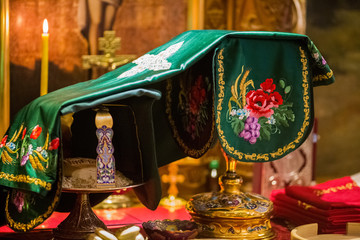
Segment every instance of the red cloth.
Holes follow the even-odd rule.
[[[360,188],[349,176],[337,179],[313,186],[290,186],[283,189],[273,191],[270,198],[274,203],[274,208],[275,216],[286,218],[294,223],[299,225],[311,223],[318,223],[320,233],[339,233],[344,234],[346,231],[346,222],[360,222]]]
[[[280,204],[286,207],[292,208],[293,210],[300,211],[307,215],[311,216],[315,216],[324,220],[329,221],[338,221],[349,220],[360,221],[360,208],[340,208],[327,210],[321,209],[309,204],[288,196],[284,192],[280,192],[273,195],[273,201],[280,205]]]
[[[319,233],[325,234],[323,233],[333,233],[344,234],[346,231],[346,222],[340,223],[331,223],[318,220],[304,215],[300,212],[297,212],[287,208],[284,208],[275,206],[276,216],[277,217],[281,217],[289,220],[296,225],[302,225],[312,223],[318,223]]]
[[[349,176],[329,181],[324,183],[309,187],[305,186],[290,186],[285,189],[286,195],[292,197],[301,201],[312,205],[321,209],[351,208],[360,208],[360,188]]]

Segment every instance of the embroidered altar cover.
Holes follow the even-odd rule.
[[[104,75],[97,79],[66,87],[37,98],[19,112],[0,143],[0,185],[7,195],[5,207],[1,210],[6,216],[7,224],[16,231],[29,231],[49,217],[58,204],[61,194],[62,158],[63,154],[60,117],[69,113],[76,113],[91,109],[105,103],[126,103],[133,111],[137,133],[138,144],[130,149],[141,159],[143,166],[138,172],[142,171],[149,186],[140,188],[139,195],[144,204],[150,208],[155,209],[161,197],[161,188],[157,168],[185,156],[199,157],[211,147],[214,139],[218,138],[225,152],[239,161],[259,162],[276,160],[296,149],[305,140],[311,129],[313,118],[313,87],[332,83],[334,79],[333,74],[323,57],[307,36],[296,34],[272,32],[241,32],[210,30],[187,31],[128,64]],[[113,141],[114,147],[121,145],[122,141]]]

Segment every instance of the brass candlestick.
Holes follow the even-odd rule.
[[[193,220],[202,226],[202,230],[200,236],[204,238],[229,239],[273,239],[275,235],[270,223],[270,218],[273,207],[272,202],[260,195],[252,193],[244,193],[239,190],[242,183],[242,178],[236,172],[236,160],[225,156],[226,162],[226,173],[219,178],[219,182],[221,189],[219,192],[213,192],[201,193],[193,196],[186,205],[186,208]]]

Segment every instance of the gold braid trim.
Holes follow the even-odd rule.
[[[339,191],[346,190],[351,190],[356,187],[358,187],[356,183],[354,182],[348,182],[348,183],[338,186],[330,187],[326,189],[314,189],[314,194],[315,192],[316,196],[321,196],[325,194],[335,193]]]
[[[50,191],[52,187],[51,188],[51,183],[49,183],[38,178],[34,178],[29,176],[30,175],[17,175],[0,172],[0,179],[6,180],[12,182],[19,182],[23,183],[34,184],[46,189],[48,191]]]
[[[325,76],[325,74],[321,75],[317,75],[312,78],[313,83],[314,82],[317,82],[325,80],[327,80],[333,77],[333,72],[331,69],[329,73],[328,71]]]
[[[217,116],[216,121],[219,137],[223,147],[230,153],[236,156],[238,160],[242,160],[257,161],[261,160],[264,161],[269,161],[269,153],[244,153],[240,152],[234,147],[229,144],[224,134],[224,132],[221,128],[221,114],[222,106],[225,94],[224,92],[225,88],[224,74],[223,59],[224,59],[223,52],[224,49],[220,49],[217,59],[219,67],[218,68],[218,83],[219,91],[218,95]],[[308,74],[308,62],[306,58],[305,52],[300,46],[299,48],[302,66],[302,86],[304,91],[303,95],[304,107],[304,113],[305,117],[299,132],[298,131],[297,136],[293,141],[274,152],[270,153],[270,156],[273,158],[282,156],[288,153],[290,150],[295,149],[295,143],[299,143],[303,137],[307,128],[310,124],[310,108],[309,85],[307,80]]]
[[[240,152],[233,147],[231,147],[227,141],[227,139],[225,138],[223,130],[221,128],[220,122],[223,99],[225,95],[224,92],[225,86],[225,82],[223,79],[224,74],[223,61],[224,57],[223,56],[223,50],[225,49],[220,49],[219,53],[217,58],[219,67],[218,68],[219,75],[218,84],[220,91],[218,95],[217,113],[216,124],[217,124],[218,134],[223,147],[229,152],[236,156],[239,161],[243,158],[244,154]]]

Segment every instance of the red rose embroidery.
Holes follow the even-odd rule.
[[[278,106],[283,104],[283,99],[281,95],[277,92],[274,92],[270,94],[269,98],[272,103],[273,103],[274,107],[276,107],[277,109]]]
[[[52,140],[49,147],[49,150],[56,150],[59,146],[59,138],[56,138]]]
[[[261,83],[260,86],[262,90],[270,93],[274,91],[276,87],[275,83],[274,85],[273,83],[273,79],[269,78],[271,79],[266,79],[265,82]]]
[[[0,144],[0,148],[4,146],[6,143],[6,141],[8,137],[8,135],[5,135],[2,140]]]
[[[35,126],[30,136],[31,139],[37,139],[41,133],[42,132],[42,128],[38,125],[36,126]]]
[[[259,88],[258,90],[252,90],[247,93],[246,98],[247,104],[246,109],[251,110],[250,112],[250,116],[258,118],[263,117],[269,118],[274,112],[271,108],[274,107],[274,106],[270,99],[269,95]]]
[[[231,127],[238,136],[251,144],[255,144],[259,138],[262,139],[270,140],[271,135],[277,132],[280,133],[280,127],[289,127],[289,121],[294,122],[295,118],[292,108],[293,107],[291,102],[287,102],[289,94],[291,90],[291,86],[286,86],[286,79],[280,79],[279,83],[280,89],[280,93],[276,90],[275,92],[276,86],[270,77],[260,84],[260,88],[253,90],[247,92],[245,106],[239,102],[235,102],[234,99],[229,99],[228,106],[229,104],[229,111],[228,115],[231,121]],[[241,97],[237,100],[243,100],[243,96],[247,90],[246,86],[245,88],[238,87],[241,91]],[[252,80],[247,80],[245,83],[254,87]],[[232,89],[238,86],[236,81],[232,87]],[[284,95],[279,94],[284,93]]]

